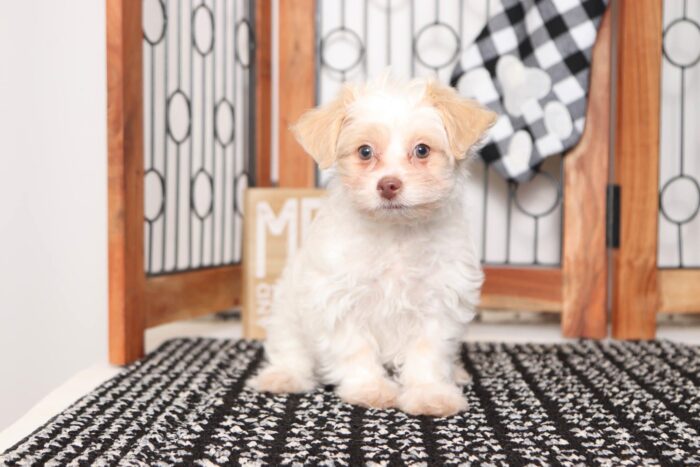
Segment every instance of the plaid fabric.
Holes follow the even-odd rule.
[[[576,144],[580,138],[584,127],[591,56],[599,24],[608,0],[502,0],[491,3],[491,11],[487,24],[472,46],[466,49],[452,73],[451,82],[463,95],[473,98],[498,113],[499,117],[480,152],[483,159],[509,180],[524,181],[531,177],[545,157],[564,152]]]

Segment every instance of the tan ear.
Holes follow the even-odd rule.
[[[458,159],[464,159],[467,155],[470,148],[481,139],[484,134],[496,121],[497,114],[485,108],[475,101],[460,96],[453,88],[432,81],[427,84],[426,96],[441,114],[446,129],[453,154]]]
[[[311,155],[321,169],[326,169],[332,165],[336,157],[336,146],[346,113],[347,107],[354,98],[354,91],[350,86],[346,85],[334,100],[317,108],[310,110],[303,114],[292,128],[297,140],[301,144],[305,151]]]

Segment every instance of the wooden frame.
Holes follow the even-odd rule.
[[[289,128],[300,116],[303,112],[315,105],[315,0],[284,0],[279,2],[279,113],[278,138],[280,151],[279,164],[279,186],[292,188],[311,187],[315,186],[315,169],[308,156],[295,139]]]
[[[615,338],[649,338],[654,335],[656,322],[655,314],[659,304],[658,295],[657,260],[658,212],[660,88],[662,34],[662,0],[620,1],[617,27],[618,39],[618,68],[617,81],[615,179],[620,188],[620,249],[614,253],[614,281],[612,315],[612,331]]]
[[[561,268],[543,268],[485,267],[485,281],[482,288],[481,307],[489,309],[512,309],[530,311],[562,312],[563,304],[563,274]]]
[[[146,277],[144,269],[144,206],[142,27],[141,1],[106,0],[107,42],[108,110],[109,321],[109,358],[111,363],[121,365],[129,363],[141,357],[144,351],[144,330],[171,321],[189,318],[240,305],[242,298],[242,269],[240,265],[198,270],[155,277]],[[256,115],[256,179],[269,185],[270,173],[270,3],[256,1],[256,49],[254,65],[258,74],[255,94],[259,109]]]
[[[117,364],[129,363],[144,354],[144,329],[174,320],[188,318],[239,305],[242,297],[241,266],[231,266],[146,278],[143,266],[143,124],[141,3],[124,0],[107,0],[108,127],[109,149],[109,249],[110,283],[109,288],[110,362]],[[565,212],[562,268],[486,268],[487,281],[482,292],[485,307],[561,312],[563,334],[570,336],[601,337],[605,335],[605,186],[608,148],[609,48],[610,24],[607,14],[595,49],[588,123],[582,141],[565,160],[564,199]],[[315,171],[312,162],[294,140],[287,128],[315,101],[315,12],[313,0],[291,0],[279,3],[280,37],[290,39],[280,41],[280,103],[279,139],[281,148],[279,185],[289,187],[312,187],[315,181]],[[270,184],[270,32],[271,2],[256,2],[256,120],[256,178],[263,187]],[[687,302],[680,300],[663,302],[668,309],[687,309]],[[670,290],[676,284],[670,279],[661,283]]]
[[[561,268],[536,268],[486,267],[486,283],[481,293],[484,307],[562,312],[562,334],[571,337],[603,338],[607,332],[606,299],[607,281],[606,224],[606,190],[608,175],[610,132],[610,12],[606,12],[593,54],[591,86],[586,128],[582,139],[564,160],[564,200],[563,255]],[[280,104],[279,127],[280,155],[280,185],[290,187],[310,187],[314,185],[313,164],[293,139],[288,128],[302,112],[314,105],[315,87],[315,47],[314,40],[315,20],[312,0],[293,0],[280,3],[280,39]],[[295,31],[288,36],[285,31]]]
[[[661,76],[663,29],[662,0],[626,0],[619,2],[618,29],[618,60],[616,130],[615,179],[620,188],[620,247],[614,254],[614,282],[612,316],[612,331],[614,337],[622,339],[650,339],[656,337],[656,312],[681,313],[700,312],[700,269],[659,269],[657,260],[658,250]]]
[[[139,358],[144,352],[143,333],[145,328],[144,305],[145,277],[143,263],[144,244],[143,239],[143,178],[144,174],[143,153],[142,50],[141,3],[118,0],[106,0],[108,108],[108,179],[109,253],[109,357],[112,364],[125,364]]]
[[[607,213],[606,193],[609,173],[610,147],[611,11],[609,7],[603,18],[593,52],[588,105],[584,133],[579,143],[564,157],[564,188],[562,247],[563,288],[562,293],[562,334],[569,337],[604,338],[607,334],[607,268],[608,264],[606,239]]]
[[[256,185],[264,187],[271,186],[271,127],[272,115],[271,97],[272,75],[271,50],[272,32],[272,9],[271,0],[255,1],[255,33],[256,47],[255,51],[256,91]]]

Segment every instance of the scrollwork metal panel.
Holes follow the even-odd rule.
[[[240,263],[241,257],[242,223],[242,192],[251,181],[254,161],[254,108],[252,88],[254,84],[252,13],[253,2],[249,0],[143,0],[145,205],[145,271],[152,275]]]
[[[700,141],[697,129],[700,111],[697,104],[700,93],[700,8],[698,3],[685,0],[665,0],[664,7],[662,94],[659,212],[659,267],[694,268],[700,267],[700,185]]]

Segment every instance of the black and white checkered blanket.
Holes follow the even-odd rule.
[[[466,49],[453,71],[451,82],[462,94],[475,99],[498,113],[499,117],[481,151],[482,158],[507,179],[521,181],[528,179],[546,157],[564,152],[575,145],[580,138],[584,129],[591,56],[599,25],[608,0],[503,0],[490,3],[491,8],[487,24],[472,46]]]

